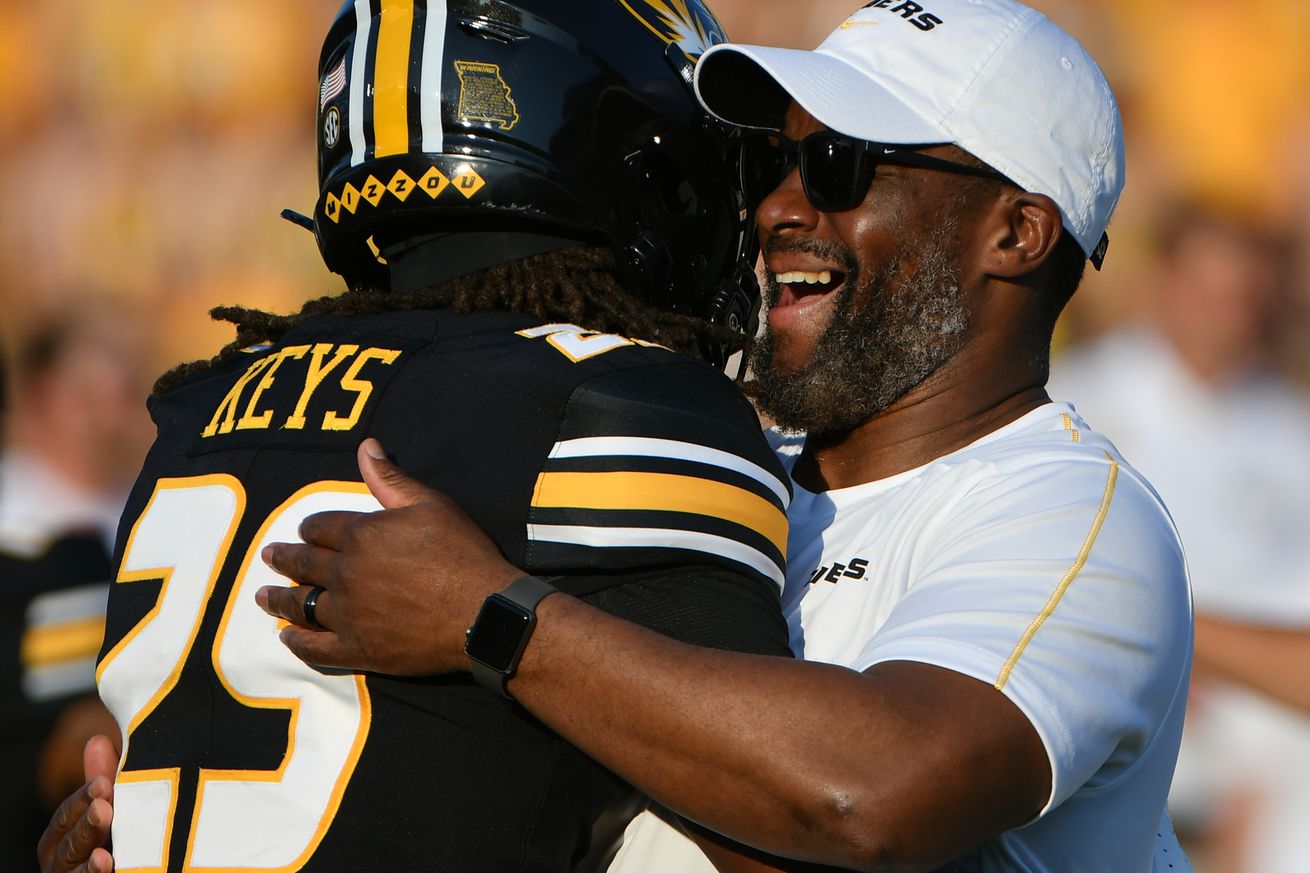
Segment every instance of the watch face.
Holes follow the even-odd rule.
[[[521,607],[493,596],[486,600],[466,645],[466,654],[501,673],[509,669],[532,621],[532,616]]]

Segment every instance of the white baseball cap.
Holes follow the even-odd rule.
[[[874,0],[847,19],[813,52],[730,43],[714,46],[700,59],[695,78],[697,96],[708,111],[733,125],[778,130],[790,99],[828,128],[856,139],[899,145],[957,144],[1025,189],[1051,197],[1061,210],[1063,223],[1098,268],[1108,241],[1104,233],[1123,188],[1125,152],[1120,111],[1103,73],[1079,43],[1039,12],[1012,0]]]

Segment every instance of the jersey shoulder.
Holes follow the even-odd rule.
[[[787,480],[762,435],[756,415],[730,379],[702,362],[646,342],[510,313],[431,310],[309,319],[274,346],[242,352],[184,383],[156,404],[157,456],[190,458],[281,450],[286,464],[331,452],[353,464],[353,454],[363,436],[377,436],[404,465],[461,502],[506,548],[523,541],[521,508],[528,507],[525,562],[535,571],[614,572],[709,561],[780,582],[786,549]]]
[[[703,363],[659,348],[626,346],[604,354],[609,359],[578,370],[560,415],[557,434],[536,480],[529,513],[529,554],[534,560],[557,567],[599,559],[637,567],[698,563],[727,564],[780,587],[785,569],[789,481],[765,439],[753,409],[730,379]]]
[[[468,377],[501,392],[506,408],[522,409],[512,398],[530,397],[537,408],[553,411],[559,418],[558,442],[594,437],[626,437],[654,439],[731,454],[765,470],[786,494],[786,477],[763,436],[757,414],[732,380],[706,363],[649,342],[590,331],[575,325],[548,323],[530,316],[502,313],[478,313],[453,319],[447,318],[436,347],[440,354],[429,363],[444,370],[464,370]]]
[[[1029,495],[1023,502],[1031,503],[1043,496],[1057,506],[1077,501],[1098,504],[1113,494],[1120,504],[1130,502],[1144,514],[1168,517],[1162,501],[1149,483],[1123,456],[1110,439],[1092,429],[1068,404],[1056,402],[1040,408],[951,457],[951,468],[976,471],[980,486],[992,495],[1004,492]]]

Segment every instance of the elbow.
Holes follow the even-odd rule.
[[[892,857],[888,838],[881,823],[875,820],[865,807],[848,794],[842,793],[829,798],[828,808],[831,813],[831,844],[842,855],[836,864],[847,869],[863,871],[881,871],[891,869]]]
[[[868,792],[838,788],[825,792],[815,809],[821,810],[822,820],[814,822],[817,838],[814,845],[821,856],[813,859],[823,864],[870,873],[924,873],[937,870],[946,859],[915,849],[921,841],[915,839],[913,823],[902,819],[899,804],[885,796],[875,796]]]
[[[815,859],[822,863],[851,870],[885,873],[889,871],[909,871],[917,868],[905,866],[906,858],[896,848],[897,843],[892,824],[878,812],[879,803],[861,791],[834,787],[822,795],[812,809],[820,813],[818,820],[811,820],[817,836],[816,845],[823,857]]]

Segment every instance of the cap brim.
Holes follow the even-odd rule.
[[[727,123],[744,127],[774,130],[781,129],[787,106],[793,101],[826,127],[857,139],[898,144],[923,144],[953,142],[953,137],[946,130],[914,111],[866,73],[836,57],[819,52],[749,45],[723,44],[712,47],[699,61],[694,78],[697,97],[706,110]]]

